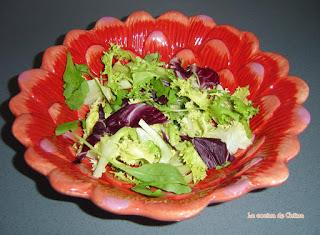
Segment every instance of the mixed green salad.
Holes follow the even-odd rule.
[[[156,197],[168,192],[176,194],[190,193],[192,186],[205,178],[209,170],[214,168],[218,170],[231,164],[238,149],[246,149],[252,142],[253,136],[249,126],[249,121],[258,111],[247,98],[249,91],[248,87],[239,87],[232,93],[220,85],[218,73],[209,68],[202,68],[194,64],[184,67],[178,58],[173,58],[168,64],[161,62],[159,53],[148,54],[143,58],[139,57],[117,45],[112,44],[100,59],[105,68],[99,77],[94,76],[85,64],[74,64],[70,53],[67,54],[67,62],[63,78],[64,82],[64,95],[66,104],[73,110],[79,110],[87,105],[89,109],[85,119],[61,124],[56,127],[56,135],[62,135],[69,131],[79,140],[74,146],[77,152],[75,163],[79,163],[84,159],[89,160],[92,165],[93,177],[100,178],[107,169],[118,179],[132,184],[132,190],[145,195]],[[74,131],[79,128],[83,128],[83,135],[79,136]]]

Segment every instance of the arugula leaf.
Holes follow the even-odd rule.
[[[132,189],[132,190],[141,194],[142,194],[153,197],[159,197],[163,195],[163,194],[160,189],[154,190],[156,191],[151,191],[148,185],[146,184],[138,184],[130,189]]]
[[[156,163],[152,164],[145,164],[140,167],[136,168],[130,167],[125,169],[127,173],[131,175],[144,182],[153,183],[155,184],[161,182],[180,184],[186,185],[186,184],[183,177],[180,173],[176,168],[169,164],[163,163]]]
[[[55,135],[58,136],[63,134],[69,131],[75,131],[78,127],[79,120],[76,120],[74,121],[63,123],[57,126],[55,130]]]
[[[81,71],[76,68],[72,60],[72,56],[68,51],[67,58],[67,62],[65,71],[63,77],[64,83],[64,91],[63,95],[65,96],[66,100],[65,100],[70,109],[74,110],[78,110],[81,106],[83,104],[88,92],[89,92],[89,88],[86,80],[82,77],[81,72]]]
[[[153,186],[166,191],[171,192],[178,194],[182,194],[191,192],[191,188],[187,184],[184,178],[177,168],[169,164],[163,163],[146,164],[141,166],[137,168],[130,167],[120,162],[115,160],[111,160],[111,163],[116,167],[135,177],[137,179],[143,183],[143,186]],[[147,192],[141,187],[137,187],[139,192]]]
[[[165,86],[163,82],[161,81],[163,80],[158,79],[154,79],[151,81],[151,85],[153,89],[156,93],[157,97],[159,97],[163,95],[167,97],[169,96],[169,93],[171,89],[169,86]]]
[[[83,73],[88,74],[90,75],[90,71],[87,65],[85,64],[75,64],[75,68],[79,71]]]
[[[169,181],[158,181],[154,182],[148,183],[150,184],[148,185],[159,188],[168,192],[172,192],[176,194],[183,194],[191,192],[191,189],[188,185],[184,184],[176,183],[172,183]],[[182,176],[180,172],[179,172],[177,168],[175,168],[180,175]],[[185,183],[185,179],[183,177],[184,181]],[[171,166],[170,164],[167,165]]]
[[[134,177],[130,175],[125,173],[124,171],[120,170],[118,171],[117,171],[113,173],[115,177],[122,181],[127,182],[133,184],[139,184],[140,182],[134,178]]]

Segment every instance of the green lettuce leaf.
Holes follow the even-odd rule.
[[[197,137],[206,136],[208,132],[211,132],[214,128],[211,122],[211,118],[209,114],[205,111],[199,110],[189,102],[185,105],[188,111],[185,115],[179,122],[180,126],[180,130],[182,134],[187,135],[191,137]]]
[[[238,87],[234,93],[232,94],[231,98],[233,105],[235,111],[242,115],[242,119],[247,120],[248,120],[256,114],[257,114],[258,110],[259,109],[255,108],[252,106],[252,102],[247,99],[247,96],[250,94],[248,85],[245,87]]]
[[[249,125],[249,121],[254,115],[258,113],[258,108],[253,107],[252,102],[247,99],[248,94],[249,96],[249,91],[248,87],[238,87],[232,95],[227,92],[216,91],[212,91],[217,93],[213,95],[214,97],[208,109],[208,112],[213,120],[219,125],[226,126],[230,126],[234,122],[238,122],[242,124],[245,129],[247,137],[251,139],[252,135]]]
[[[105,171],[106,171],[106,167],[109,162],[113,159],[117,158],[120,154],[119,145],[121,139],[131,138],[132,139],[137,139],[137,135],[135,130],[133,128],[127,127],[123,127],[114,134],[115,135],[109,136],[105,135],[107,136],[102,137],[99,143],[99,151],[101,154],[96,167],[92,175],[96,178],[100,178]]]
[[[239,149],[245,149],[252,143],[252,139],[247,135],[245,127],[239,122],[235,121],[230,124],[231,125],[225,126],[219,126],[211,131],[207,133],[205,137],[212,138],[217,138],[226,143],[227,148],[230,153],[233,154]]]
[[[181,79],[176,79],[172,82],[172,86],[180,89],[178,93],[177,92],[178,96],[182,96],[187,97],[203,110],[207,109],[210,103],[210,99],[208,98],[208,94],[206,90],[201,90],[193,85],[194,81],[192,77],[187,80]]]
[[[147,54],[144,58],[144,60],[146,60],[148,62],[159,62],[160,60],[160,54],[158,53],[149,53],[151,54]]]
[[[99,101],[97,101],[90,106],[90,110],[88,114],[87,115],[85,122],[85,126],[84,131],[86,136],[90,135],[94,126],[98,120],[99,118],[99,106],[101,102]]]
[[[104,53],[104,54],[101,59],[103,63],[105,66],[105,68],[102,74],[107,74],[109,78],[111,75],[112,77],[113,71],[112,67],[113,59],[128,60],[135,60],[135,58],[130,51],[124,50],[119,46],[112,43],[108,51]]]
[[[140,142],[136,140],[138,139],[132,140],[126,139],[119,144],[120,157],[118,158],[129,165],[139,164],[144,163],[153,163],[159,160],[160,158],[160,151],[158,147],[151,141],[147,141],[142,143],[138,143]]]
[[[174,152],[171,148],[162,138],[157,132],[142,119],[141,119],[138,124],[139,124],[145,133],[144,135],[148,135],[149,137],[152,141],[155,144],[159,147],[161,154],[160,163],[167,163],[169,162],[171,157],[173,156]]]

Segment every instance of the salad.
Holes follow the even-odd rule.
[[[131,190],[144,195],[155,197],[161,196],[167,193],[182,194],[191,192],[191,187],[206,177],[208,170],[214,169],[218,170],[231,164],[238,149],[245,149],[252,143],[253,135],[248,122],[258,111],[247,98],[249,94],[249,87],[239,87],[232,93],[220,85],[218,73],[209,68],[203,68],[193,64],[186,67],[179,58],[174,58],[168,63],[161,62],[159,53],[148,54],[143,58],[139,57],[115,44],[111,44],[109,50],[102,55],[101,60],[104,66],[104,70],[99,77],[94,76],[85,64],[74,64],[70,53],[67,54],[67,61],[63,78],[65,103],[73,110],[81,110],[87,107],[88,111],[84,119],[60,124],[56,128],[56,135],[72,134],[78,141],[73,146],[77,152],[75,162],[89,161],[92,167],[92,177],[99,178],[107,171],[113,174],[117,179],[132,184]],[[80,127],[82,135],[77,134]]]

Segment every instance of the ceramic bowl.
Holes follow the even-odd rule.
[[[202,15],[189,17],[179,12],[171,11],[163,14],[155,19],[147,11],[133,12],[124,22],[112,17],[105,17],[99,20],[92,30],[73,30],[68,32],[62,45],[50,47],[44,53],[41,67],[22,72],[18,80],[21,92],[10,100],[10,109],[16,117],[12,130],[16,138],[26,147],[25,160],[33,169],[46,176],[54,189],[64,194],[88,199],[103,209],[116,214],[139,215],[165,221],[180,221],[194,216],[210,204],[232,200],[256,189],[276,186],[285,182],[289,174],[287,163],[298,154],[300,147],[298,136],[306,127],[310,120],[310,115],[302,105],[308,96],[309,90],[307,84],[298,77],[289,75],[289,64],[285,58],[275,53],[260,51],[258,39],[253,33],[241,31],[229,25],[217,25],[212,18]],[[201,66],[208,66],[219,73],[222,86],[233,92],[237,86],[250,86],[250,98],[260,110],[259,114],[252,119],[250,124],[255,136],[253,144],[244,151],[238,152],[232,165],[222,170],[211,170],[206,178],[194,187],[191,193],[183,195],[173,195],[157,198],[146,197],[131,191],[128,185],[115,179],[108,172],[100,179],[91,178],[90,165],[72,163],[75,155],[71,147],[73,142],[65,137],[56,137],[53,132],[57,124],[74,120],[85,115],[85,112],[71,111],[64,102],[62,77],[66,63],[66,52],[71,52],[74,62],[88,65],[92,73],[98,76],[103,68],[100,58],[103,52],[107,50],[110,42],[115,43],[142,56],[148,53],[159,52],[163,61],[167,62],[175,56],[183,59],[185,65],[195,63]]]

